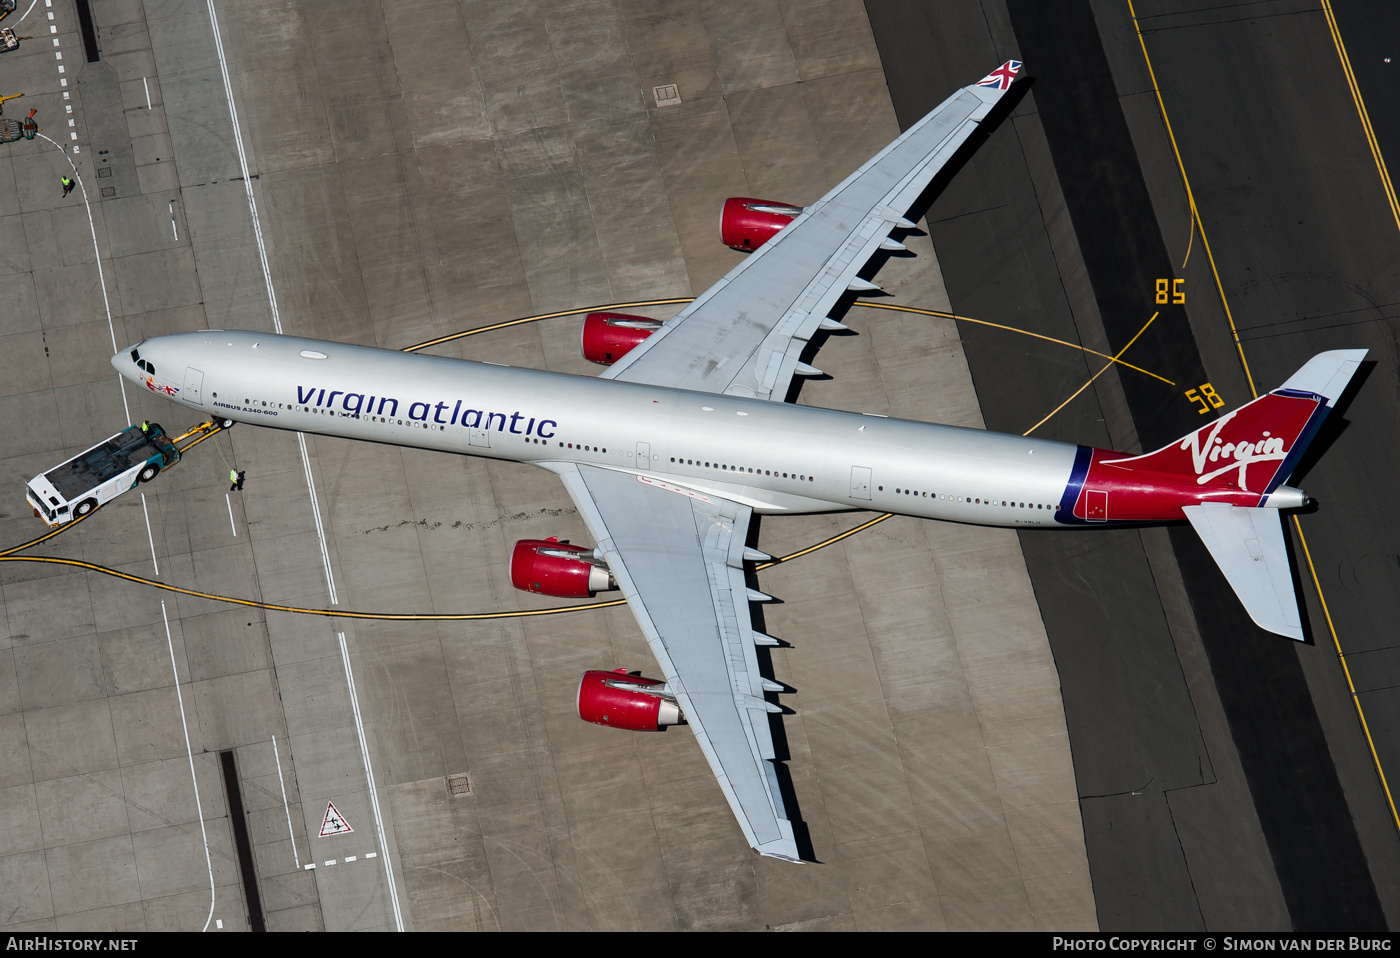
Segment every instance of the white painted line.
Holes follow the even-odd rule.
[[[176,219],[173,210],[173,199],[169,203],[169,209],[171,220],[173,238],[178,243],[178,232],[176,226]]]
[[[298,868],[300,868],[299,855],[297,850],[296,841],[292,826],[285,788],[279,753],[275,735],[273,735],[272,742],[274,749],[274,755],[277,765],[281,789],[290,837],[294,853],[294,860]]]
[[[365,858],[370,859],[377,857],[377,852],[370,852],[365,854]]]
[[[226,503],[228,507],[231,528],[235,537],[237,536],[236,528],[231,508],[231,501],[228,493],[226,493]]]
[[[32,10],[37,3],[37,0],[33,0],[25,12],[20,18],[19,22],[22,23]],[[46,0],[46,6],[51,6],[52,0]]]
[[[165,601],[161,600],[162,611],[177,695],[177,700],[182,722],[192,780],[200,822],[207,867],[210,881],[211,897],[209,914],[201,931],[207,930],[215,905],[215,887],[206,829],[204,821],[191,749],[189,741],[187,722],[185,716],[178,672],[173,649],[173,641],[170,633]]]
[[[357,856],[346,856],[344,860],[347,863],[352,862],[357,860]]]
[[[213,0],[206,0],[234,135],[234,139],[269,301],[270,312],[274,330],[280,336],[283,332],[276,297],[246,156],[228,68]],[[304,435],[298,431],[298,444],[309,492],[331,604],[338,604],[331,563]]]
[[[143,491],[141,496],[146,525],[153,563],[155,570],[155,574],[159,576],[159,571],[153,541],[146,500]]]
[[[316,867],[315,863],[309,863],[305,866],[303,866],[304,870],[314,870]]]
[[[102,259],[90,206],[82,179],[71,159],[62,146],[41,132],[36,135],[49,142],[61,151],[68,162],[82,194],[87,212],[99,276],[99,283],[102,289],[113,354],[118,351],[108,295],[105,284],[105,278],[102,266]],[[125,417],[124,422],[130,424],[131,418],[125,392],[125,378],[118,375],[118,382],[122,397]]]
[[[380,846],[387,846],[380,808],[367,743],[344,632],[337,632],[340,647],[367,780],[372,809],[374,815]],[[384,860],[385,872],[388,883],[390,898],[395,917],[397,930],[403,932],[404,926],[390,859],[386,856]]]
[[[216,929],[220,930],[223,928],[223,924],[222,919],[216,919]]]
[[[144,86],[148,110],[152,109],[147,78],[143,75],[143,88]]]
[[[313,514],[315,525],[331,604],[339,604],[333,577],[331,563],[312,472],[304,434],[297,431],[297,438]]]
[[[336,864],[336,860],[329,860],[322,863],[326,866],[332,866]]]

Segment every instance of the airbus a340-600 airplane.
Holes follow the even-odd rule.
[[[960,90],[816,203],[804,209],[756,200],[730,199],[721,220],[726,243],[753,254],[666,323],[594,313],[584,324],[584,353],[611,366],[594,378],[245,331],[207,331],[154,337],[112,358],[119,373],[182,404],[233,421],[536,464],[560,476],[597,544],[592,550],[551,540],[517,542],[510,565],[515,587],[543,594],[577,597],[617,587],[625,595],[666,680],[602,671],[586,672],[578,688],[578,714],[588,721],[637,731],[689,723],[753,849],[764,855],[797,861],[799,853],[776,778],[768,713],[782,711],[764,696],[783,687],[761,676],[754,646],[778,644],[752,628],[749,603],[769,598],[747,586],[744,563],[768,558],[745,544],[751,515],[869,509],[983,525],[1064,529],[1190,519],[1254,621],[1274,633],[1303,638],[1278,511],[1306,505],[1304,492],[1283,484],[1366,351],[1332,351],[1314,357],[1281,387],[1153,453],[1134,456],[1084,446],[786,403],[792,377],[816,373],[799,358],[815,332],[845,328],[827,316],[842,295],[875,288],[856,274],[877,251],[903,248],[889,233],[915,225],[904,217],[926,186],[1010,87],[1021,64],[1010,60],[987,77]]]

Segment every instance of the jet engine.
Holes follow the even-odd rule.
[[[732,197],[725,200],[721,215],[721,240],[727,247],[747,253],[758,248],[792,220],[803,212],[802,208],[778,201],[741,197]]]
[[[581,351],[584,358],[599,365],[610,366],[643,341],[662,325],[662,321],[646,317],[614,312],[592,312],[586,316],[581,333]]]
[[[685,720],[673,696],[665,691],[665,682],[628,674],[623,668],[610,672],[592,670],[584,673],[578,686],[577,707],[580,718],[593,724],[636,731],[656,731],[667,726],[679,724]]]
[[[617,588],[616,582],[605,564],[595,557],[594,551],[551,537],[545,540],[520,540],[515,544],[511,559],[511,576],[514,587],[522,591],[558,597],[581,598]]]

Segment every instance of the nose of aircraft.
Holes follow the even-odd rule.
[[[113,355],[111,359],[111,364],[118,373],[127,380],[134,381],[138,379],[136,361],[131,358],[132,349],[128,348]]]

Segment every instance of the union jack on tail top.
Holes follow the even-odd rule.
[[[975,85],[987,87],[1003,91],[1007,90],[1015,79],[1018,72],[1023,65],[1023,61],[1008,60],[998,68],[979,81]]]

